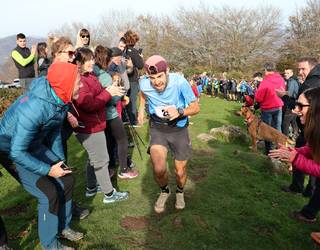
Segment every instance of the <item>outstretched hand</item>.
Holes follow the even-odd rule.
[[[109,92],[111,96],[122,96],[124,95],[126,91],[124,87],[120,86],[110,85],[112,86],[108,86],[105,90]]]
[[[297,153],[297,152],[294,148],[290,147],[287,147],[283,145],[279,144],[279,148],[278,149],[270,150],[268,156],[272,158],[278,159],[285,162],[293,162]]]

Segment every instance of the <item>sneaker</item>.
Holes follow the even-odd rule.
[[[128,199],[128,192],[118,192],[114,187],[113,192],[113,193],[110,197],[105,194],[104,196],[103,203],[107,204],[116,202]]]
[[[92,188],[88,188],[87,186],[85,196],[88,197],[92,197],[96,195],[97,193],[97,187]]]
[[[314,224],[316,222],[316,218],[315,217],[313,218],[308,218],[301,213],[300,211],[296,211],[294,212],[293,213],[293,218],[299,221],[311,224]]]
[[[165,208],[165,204],[167,200],[170,195],[170,191],[169,193],[163,192],[161,192],[154,206],[154,209],[156,213],[160,213],[164,212]]]
[[[52,250],[75,250],[75,248],[64,245],[59,241],[57,241],[57,245],[54,247],[49,249]]]
[[[88,188],[87,186],[85,196],[87,197],[91,197],[97,195],[95,194],[100,193],[102,192],[101,187],[98,183],[95,188]]]
[[[98,183],[96,187],[97,187],[97,193],[101,193],[102,192],[101,187]]]
[[[126,166],[130,169],[133,169],[136,165],[135,164],[132,160],[128,160],[127,163],[128,166]]]
[[[89,214],[90,213],[88,209],[80,207],[74,202],[73,201],[72,212],[72,219],[76,219],[81,220],[86,218]]]
[[[130,170],[132,169],[128,170],[126,171],[128,172],[120,172],[118,175],[119,178],[122,179],[131,179],[135,178],[139,175],[137,171],[135,170]]]
[[[176,209],[181,210],[185,208],[184,193],[178,193],[180,192],[176,193],[176,200],[175,207]]]
[[[6,244],[0,246],[0,250],[12,250],[12,248],[11,248]]]
[[[135,124],[131,126],[134,128],[141,128],[142,126],[143,125]]]
[[[300,194],[303,192],[296,191],[291,189],[290,186],[282,186],[281,189],[283,192],[295,194]]]
[[[83,233],[77,232],[71,229],[72,228],[68,228],[66,229],[65,229],[61,232],[60,237],[61,238],[63,238],[73,242],[81,240],[84,236]]]

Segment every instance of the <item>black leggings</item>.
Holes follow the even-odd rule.
[[[0,247],[4,245],[5,244],[7,244],[7,235],[4,224],[0,215]]]
[[[124,173],[127,169],[127,164],[128,144],[128,140],[126,132],[124,128],[122,120],[118,117],[115,118],[107,121],[107,127],[105,131],[107,142],[108,151],[110,159],[110,166],[114,165],[115,161],[114,152],[115,145],[117,145],[117,152],[119,161],[120,171]]]

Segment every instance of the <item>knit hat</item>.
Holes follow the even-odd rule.
[[[48,80],[50,85],[53,89],[56,94],[64,103],[68,103],[71,102],[75,83],[78,73],[78,66],[74,64],[62,62],[56,62],[51,65],[48,70],[47,79]]]
[[[111,57],[115,57],[123,55],[122,54],[122,52],[118,47],[115,47],[111,48],[111,50],[112,53]]]
[[[168,65],[165,59],[162,57],[158,55],[154,55],[150,57],[145,61],[144,67],[145,71],[149,74],[157,74],[161,72],[166,72]]]

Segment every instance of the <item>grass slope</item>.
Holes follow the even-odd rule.
[[[279,175],[272,172],[269,160],[262,155],[253,153],[248,150],[248,145],[237,141],[227,142],[222,140],[205,143],[195,137],[200,133],[205,133],[214,127],[231,124],[244,127],[242,119],[233,114],[241,105],[218,99],[203,97],[201,101],[201,113],[191,119],[190,133],[193,145],[193,157],[188,166],[189,176],[186,188],[186,210],[179,212],[175,211],[174,206],[175,198],[173,193],[169,199],[166,212],[162,215],[156,215],[152,210],[159,191],[154,181],[151,167],[146,149],[142,147],[143,161],[135,148],[133,152],[135,162],[140,173],[138,178],[130,181],[114,180],[114,184],[119,190],[130,190],[130,197],[128,201],[105,206],[102,202],[102,193],[91,199],[84,198],[85,182],[85,166],[86,155],[73,136],[69,143],[69,151],[70,165],[74,167],[76,177],[75,200],[91,210],[89,218],[80,222],[74,221],[72,226],[85,233],[85,239],[73,245],[79,249],[309,249],[314,247],[309,235],[311,231],[319,230],[319,225],[308,225],[297,222],[289,217],[290,212],[301,208],[308,200],[300,196],[289,195],[279,191],[279,186],[289,184],[290,175]],[[4,176],[0,178],[1,185],[0,196],[1,213],[6,223],[10,238],[10,245],[16,249],[41,249],[37,237],[36,202],[3,170]],[[175,187],[174,172],[170,162],[170,186],[174,192]],[[136,130],[147,141],[147,126]],[[133,220],[125,225],[124,220],[128,215]]]

